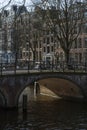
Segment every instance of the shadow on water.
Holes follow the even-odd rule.
[[[25,112],[23,112],[21,108],[18,110],[10,111],[2,110],[1,108],[0,113],[0,130],[82,130],[82,129],[86,130],[87,128],[87,104],[80,103],[74,102],[65,101],[61,100],[57,100],[41,101],[37,100],[39,101],[35,101],[29,102],[27,111]]]

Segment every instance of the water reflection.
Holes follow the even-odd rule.
[[[52,100],[52,99],[48,101],[41,100],[35,101],[29,103],[27,112],[23,112],[21,108],[17,111],[18,110],[12,111],[7,111],[1,110],[0,113],[0,130],[86,130],[87,128],[87,105],[82,103],[66,102],[67,101],[57,100]],[[42,96],[41,98],[43,99]]]

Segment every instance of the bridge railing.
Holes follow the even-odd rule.
[[[55,63],[52,61],[48,62],[50,61],[47,62],[43,61],[38,62],[32,61],[28,62],[21,62],[23,63],[18,62],[16,65],[16,67],[15,66],[14,64],[8,63],[0,63],[0,73],[2,74],[6,72],[8,72],[6,73],[12,72],[14,73],[15,69],[16,69],[16,73],[17,72],[27,71],[25,72],[33,71],[38,71],[36,72],[41,71],[51,71],[66,72],[87,72],[87,63],[75,63],[77,62],[71,63],[67,63],[64,61]]]

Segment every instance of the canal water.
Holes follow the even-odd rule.
[[[18,109],[20,110],[0,110],[0,130],[87,130],[87,104],[74,102],[59,100],[55,100],[51,99],[47,100],[43,100],[44,98],[45,97],[41,97],[42,100],[31,101],[29,102],[27,112],[23,112],[21,108]]]

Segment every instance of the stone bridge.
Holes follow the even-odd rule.
[[[31,95],[34,95],[34,85],[36,82],[40,85],[38,87],[40,87],[41,88],[37,89],[36,94],[38,93],[37,91],[39,90],[39,93],[45,93],[49,95],[49,91],[51,92],[51,96],[53,94],[57,95],[55,96],[65,97],[69,99],[72,98],[79,99],[83,101],[87,101],[87,74],[85,73],[79,73],[65,72],[67,73],[59,72],[40,72],[34,73],[35,72],[31,73],[23,74],[19,74],[13,75],[15,74],[9,75],[4,75],[0,76],[0,105],[4,107],[8,107],[12,108],[14,107],[18,107],[18,105],[20,98],[21,95],[26,88],[27,87],[29,87],[31,97],[34,97]],[[36,86],[37,87],[37,84]]]

